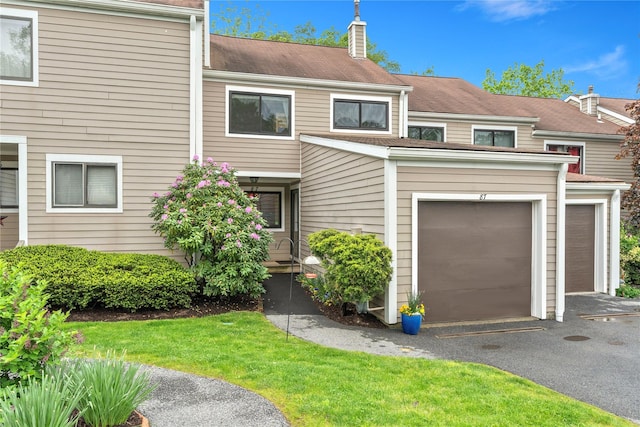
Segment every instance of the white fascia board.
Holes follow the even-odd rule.
[[[569,95],[564,101],[564,102],[568,102],[567,103],[571,101],[578,102],[579,104],[580,100],[578,97],[577,97],[573,95]]]
[[[618,142],[624,139],[624,135],[604,134],[578,133],[578,132],[555,131],[539,130],[535,130],[531,133],[533,137],[544,138],[578,139],[581,140],[588,139],[592,139],[612,141],[616,141]]]
[[[598,182],[594,183],[580,182],[567,182],[566,187],[568,193],[572,193],[576,194],[588,192],[601,191],[607,192],[624,191],[631,189],[631,184],[625,183],[614,183]]]
[[[420,119],[447,120],[464,121],[511,124],[533,124],[540,121],[539,117],[504,116],[466,114],[450,113],[431,112],[409,111],[409,116],[410,120],[415,118]]]
[[[597,111],[614,117],[629,124],[631,124],[635,123],[634,120],[624,115],[608,109],[598,106]]]
[[[246,73],[214,70],[204,70],[203,75],[204,80],[227,82],[230,81],[240,81],[244,84],[253,83],[260,83],[281,85],[299,87],[317,87],[334,89],[355,90],[379,93],[381,92],[399,94],[403,91],[408,92],[413,90],[413,86],[379,84],[339,81],[307,78]]]
[[[205,13],[204,9],[186,8],[152,3],[138,2],[134,2],[127,0],[58,0],[38,1],[16,0],[3,0],[3,4],[7,4],[37,7],[76,9],[91,9],[116,13],[127,13],[139,15],[146,17],[160,16],[170,18],[190,19],[190,16],[195,15],[201,20],[205,19]]]
[[[282,172],[260,171],[250,171],[242,170],[236,172],[236,176],[241,177],[247,177],[270,178],[298,179],[302,178],[301,177],[301,173],[297,172]]]
[[[440,149],[427,149],[411,148],[393,147],[389,149],[389,158],[400,160],[414,160],[423,159],[428,160],[455,161],[492,162],[525,163],[550,164],[554,165],[561,164],[572,164],[578,162],[578,156],[541,154],[533,153],[503,152],[473,151]]]
[[[310,136],[300,134],[300,142],[308,143],[316,145],[369,156],[382,159],[389,159],[389,153],[391,149],[389,147],[377,146],[361,143],[356,143],[347,141],[321,137]]]

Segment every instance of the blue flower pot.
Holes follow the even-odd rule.
[[[402,319],[401,321],[402,323],[402,328],[404,333],[412,335],[417,335],[420,329],[421,324],[422,320],[422,316],[419,314],[413,315],[409,315],[403,314],[401,315]]]

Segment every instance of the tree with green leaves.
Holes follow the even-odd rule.
[[[510,67],[502,73],[500,80],[497,79],[495,73],[487,68],[485,80],[482,82],[482,86],[486,91],[497,94],[518,95],[533,97],[548,98],[562,98],[574,93],[574,82],[570,80],[564,80],[564,72],[561,68],[544,73],[544,60],[532,67],[525,64],[515,63],[513,67]]]
[[[216,34],[247,38],[315,45],[338,47],[348,47],[348,34],[336,30],[333,26],[319,33],[311,22],[296,26],[293,33],[283,30],[278,30],[276,25],[267,22],[269,13],[262,10],[259,5],[254,5],[255,10],[245,7],[239,8],[232,4],[220,7],[220,12],[212,14],[212,32]],[[367,39],[367,57],[390,72],[400,72],[400,64],[390,59],[386,51],[378,49],[376,44]]]
[[[624,195],[622,201],[622,207],[628,211],[628,224],[637,229],[640,228],[640,130],[640,98],[624,106],[634,123],[620,128],[619,133],[624,134],[624,139],[621,145],[621,150],[615,158],[619,159],[631,157],[631,167],[634,172],[634,180],[630,189]],[[640,84],[638,84],[638,90],[640,93]]]

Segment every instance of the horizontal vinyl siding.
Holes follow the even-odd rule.
[[[229,85],[246,87],[250,90],[260,93],[260,88],[279,89],[295,92],[295,139],[258,138],[246,137],[225,137],[225,113],[226,83],[214,81],[205,81],[203,94],[204,104],[204,155],[213,157],[216,161],[226,161],[239,170],[300,173],[300,144],[298,140],[299,133],[329,133],[331,128],[330,105],[330,94],[354,94],[354,92],[333,91],[326,89],[308,89],[310,88],[268,86],[264,84],[239,83],[235,82]],[[392,98],[392,127],[394,136],[398,134],[398,96]],[[368,93],[362,96],[389,96]]]
[[[585,147],[585,174],[623,180],[630,183],[633,179],[633,174],[630,157],[624,159],[616,160],[615,157],[620,151],[620,143],[613,141],[588,141]]]
[[[552,313],[555,308],[555,284],[556,206],[556,172],[465,168],[465,169],[419,167],[398,165],[398,267],[398,305],[405,303],[407,294],[411,292],[411,261],[412,257],[411,248],[412,231],[411,216],[412,193],[465,193],[508,194],[547,194],[547,211],[548,215],[547,232],[547,312]]]
[[[625,126],[623,127],[629,126],[629,123],[622,120],[612,115],[603,112],[599,112],[600,115],[603,120],[606,120],[611,122],[620,126]]]
[[[517,135],[516,148],[528,150],[543,150],[543,147],[534,140],[531,135],[531,127],[528,125],[521,125],[517,126],[507,123],[499,123],[501,124],[491,123],[487,124],[482,122],[435,120],[429,120],[414,118],[410,118],[411,122],[427,121],[431,122],[446,123],[447,142],[452,143],[469,144],[473,144],[473,126],[485,129],[491,129],[497,127],[503,127],[505,126],[517,128]]]
[[[63,243],[102,250],[168,253],[163,247],[161,238],[153,233],[148,215],[151,208],[150,196],[155,191],[164,192],[189,160],[189,26],[187,22],[175,22],[69,11],[44,8],[39,11],[39,29],[40,87],[20,87],[3,85],[0,97],[2,112],[2,133],[24,135],[28,138],[29,244]],[[46,213],[45,198],[46,187],[45,158],[47,154],[118,155],[123,158],[123,214]]]
[[[310,233],[329,228],[350,232],[359,229],[364,233],[375,233],[380,239],[384,239],[384,161],[365,156],[303,143],[301,195],[301,225],[302,237],[307,238]]]

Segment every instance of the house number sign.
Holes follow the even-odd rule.
[[[481,195],[480,193],[479,200],[483,201],[486,200],[487,196],[487,194],[486,193],[482,193]]]

